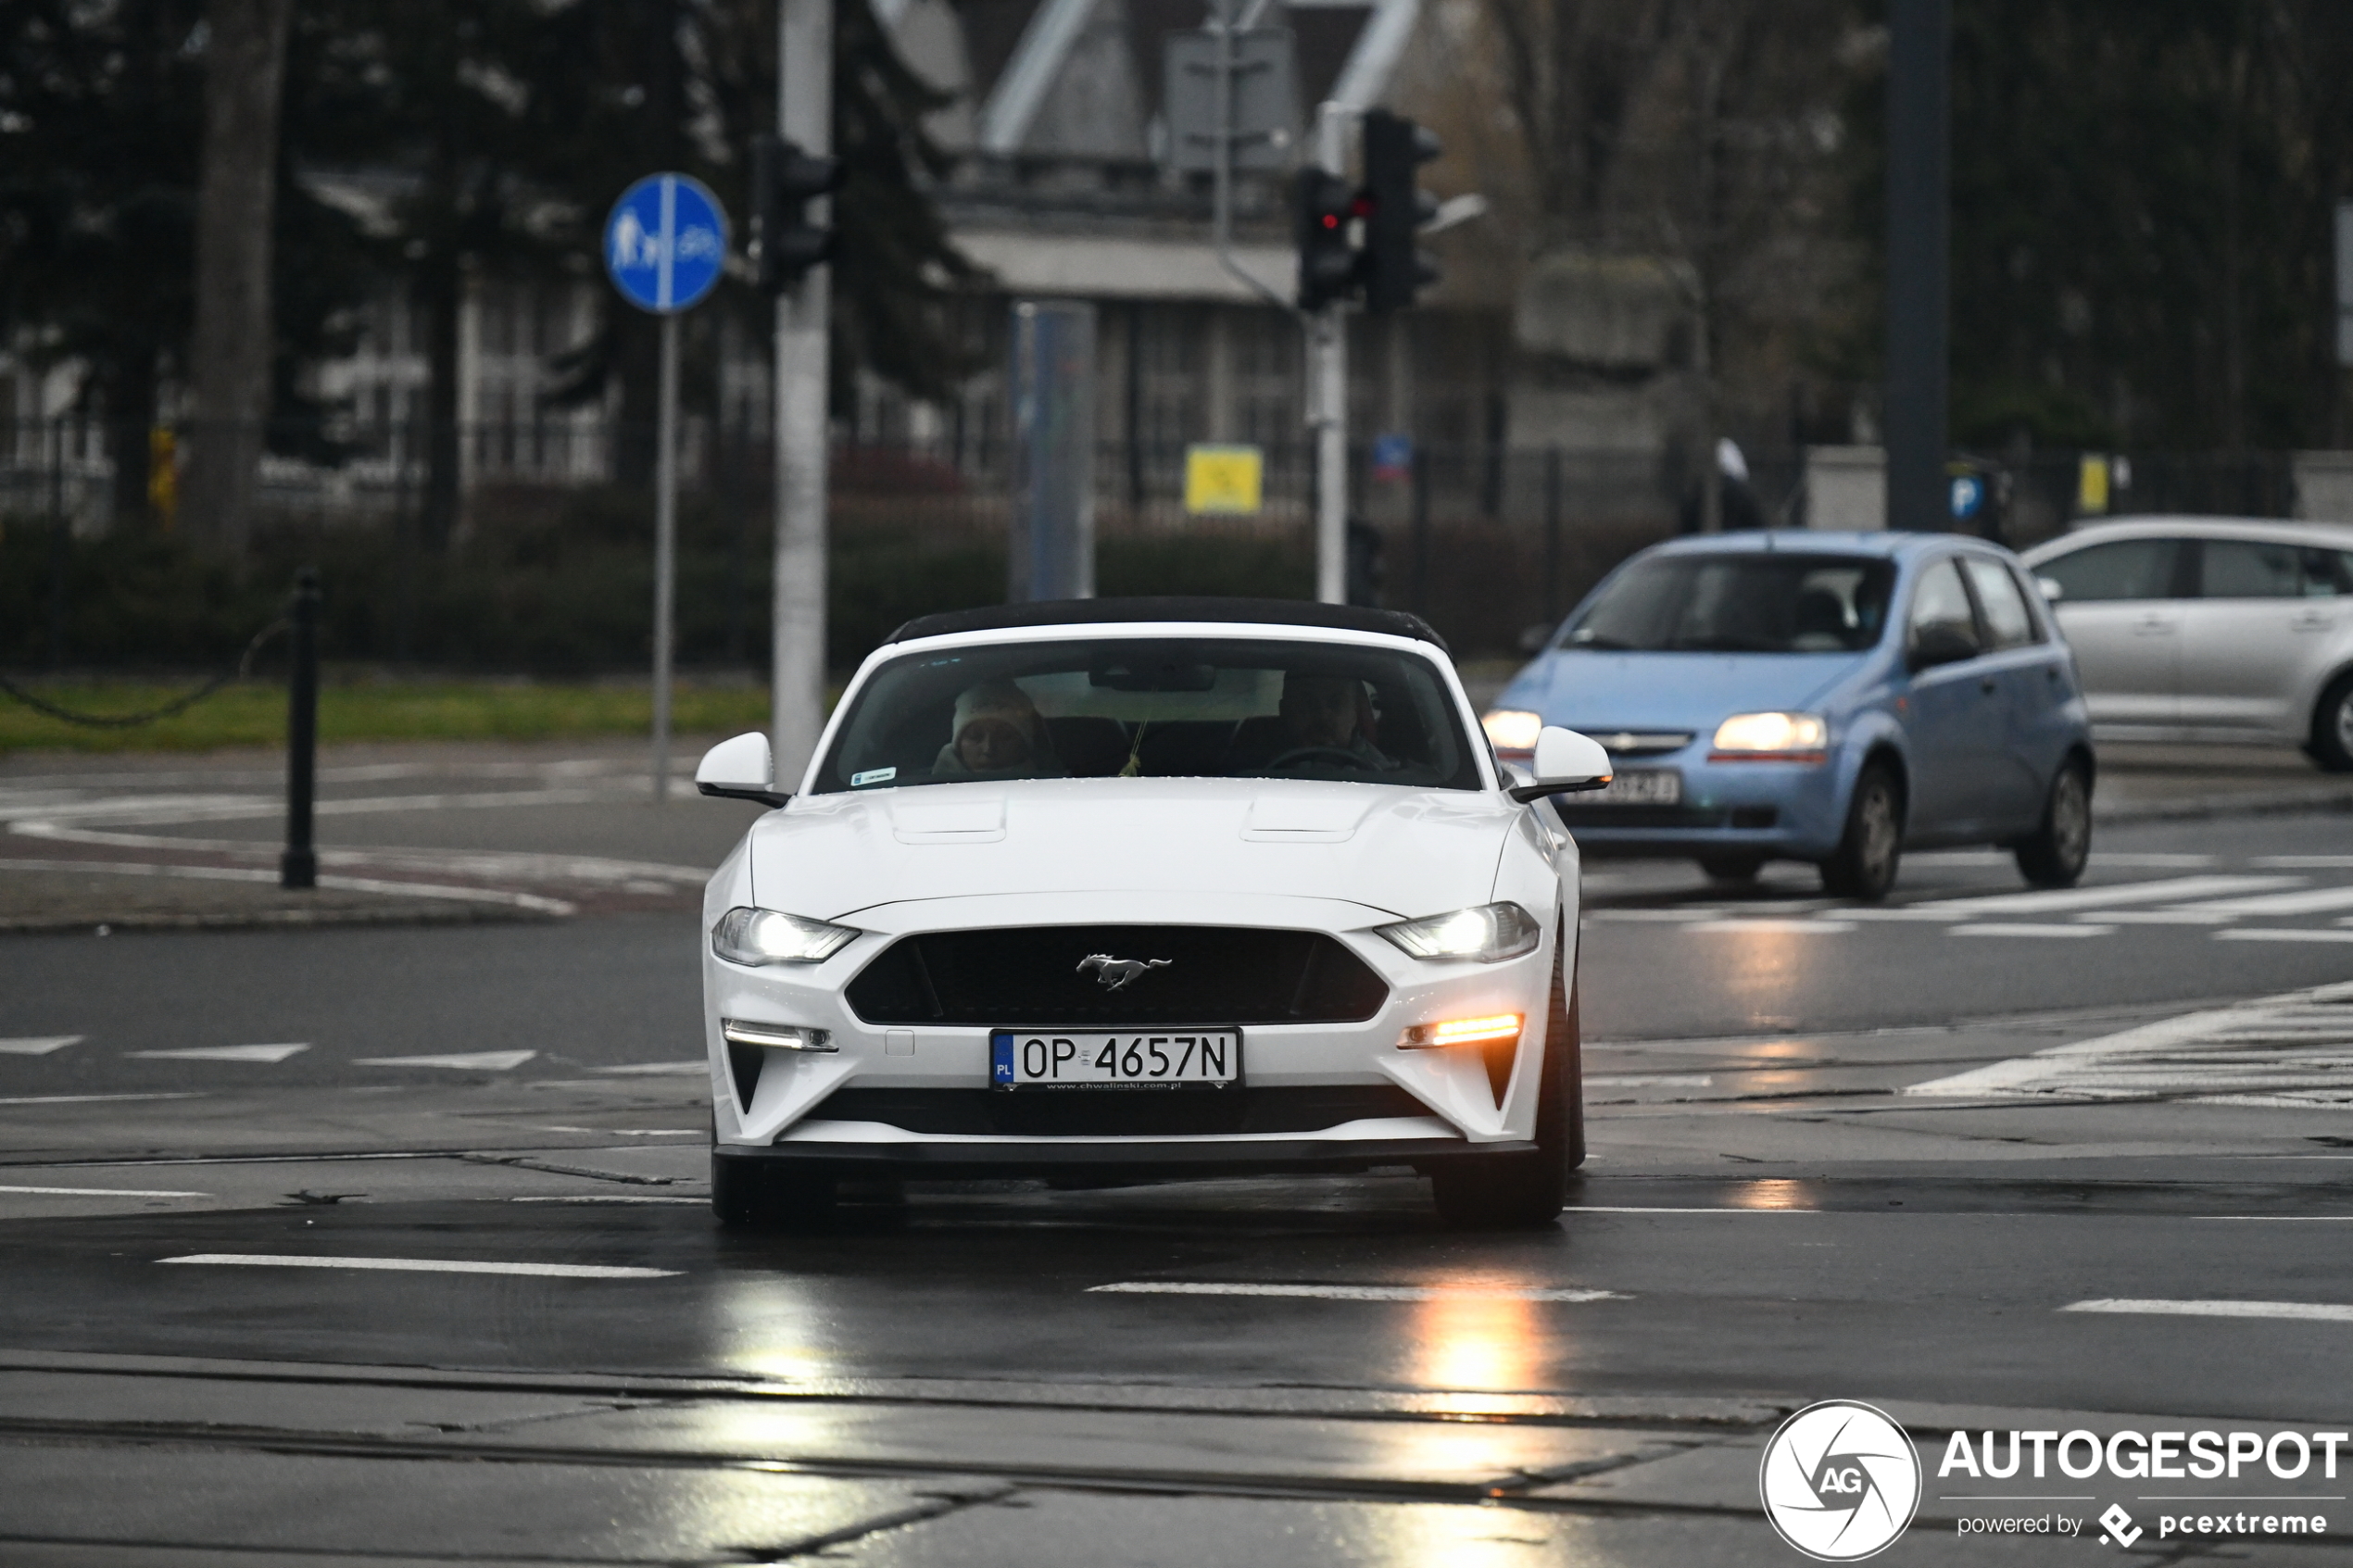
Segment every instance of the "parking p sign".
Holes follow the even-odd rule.
[[[606,266],[614,285],[630,303],[652,313],[666,314],[690,308],[715,288],[724,268],[727,248],[726,220],[714,195],[700,182],[686,175],[662,172],[635,182],[617,201],[608,220],[604,245]]]

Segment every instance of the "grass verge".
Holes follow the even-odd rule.
[[[635,686],[452,681],[323,683],[320,697],[319,727],[321,743],[411,740],[532,740],[644,733],[651,727],[651,691]],[[282,684],[246,681],[224,689],[173,718],[129,729],[96,729],[53,720],[0,692],[0,753],[41,749],[89,752],[195,750],[284,744],[287,699]],[[679,686],[673,697],[673,730],[683,734],[763,728],[769,720],[768,696],[761,686]],[[161,706],[195,684],[88,680],[42,682],[28,688],[55,705],[93,715],[128,714]]]

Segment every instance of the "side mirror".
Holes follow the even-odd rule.
[[[1530,769],[1535,782],[1507,787],[1513,799],[1524,803],[1545,797],[1606,788],[1613,775],[1613,765],[1604,746],[1587,735],[1558,726],[1546,726],[1539,732]]]
[[[1906,657],[1907,667],[1914,672],[1943,665],[1974,659],[1982,651],[1973,634],[1949,623],[1931,623],[1915,632]]]
[[[2046,576],[2037,576],[2034,580],[2036,586],[2046,603],[2057,604],[2066,596],[2063,585],[2057,579]]]
[[[731,738],[711,748],[701,760],[695,776],[698,791],[706,797],[746,799],[778,808],[790,798],[790,793],[773,789],[773,757],[767,734],[756,731]]]

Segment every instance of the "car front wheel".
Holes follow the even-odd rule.
[[[2323,770],[2334,772],[2353,772],[2353,673],[2349,673],[2331,684],[2316,709],[2309,752]]]
[[[1581,1029],[1577,989],[1556,956],[1548,1013],[1534,1152],[1455,1160],[1438,1166],[1431,1174],[1440,1218],[1449,1228],[1462,1230],[1534,1229],[1553,1224],[1566,1202],[1570,1173],[1585,1160],[1585,1145],[1581,1085]]]
[[[767,1160],[723,1156],[714,1150],[711,1159],[711,1198],[713,1212],[722,1227],[733,1230],[808,1229],[824,1221],[836,1204],[835,1185],[829,1178],[791,1171]]]
[[[1883,900],[1895,883],[1900,861],[1902,834],[1902,795],[1892,770],[1881,761],[1866,765],[1856,784],[1841,841],[1835,852],[1819,865],[1824,889],[1832,895],[1869,902]]]
[[[2078,759],[2064,764],[2054,780],[2040,825],[2034,834],[2016,846],[2014,853],[2020,871],[2032,885],[2041,888],[2066,888],[2078,883],[2087,864],[2092,836],[2091,787],[2085,766]]]

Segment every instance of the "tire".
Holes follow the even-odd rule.
[[[2077,884],[2088,861],[2092,836],[2091,787],[2087,767],[2079,759],[2066,761],[2053,782],[2041,822],[2034,834],[2015,846],[2015,860],[2028,884],[2038,888],[2065,888]]]
[[[1724,854],[1699,857],[1697,862],[1701,870],[1712,882],[1737,885],[1752,884],[1757,880],[1764,863],[1764,857],[1752,855]]]
[[[1880,902],[1894,888],[1900,864],[1903,826],[1902,792],[1893,771],[1882,761],[1865,765],[1855,786],[1839,848],[1819,866],[1824,889],[1834,896],[1868,902]]]
[[[1564,965],[1556,956],[1549,1005],[1535,1140],[1539,1148],[1532,1153],[1450,1161],[1432,1170],[1434,1195],[1441,1223],[1450,1229],[1488,1231],[1543,1228],[1554,1223],[1566,1202],[1571,1173],[1583,1163],[1586,1154],[1581,1084],[1581,1027],[1578,989],[1564,978]]]
[[[2332,772],[2353,772],[2353,672],[2349,672],[2332,684],[2316,706],[2309,751],[2322,770]]]
[[[711,1199],[714,1215],[722,1228],[747,1231],[815,1228],[830,1216],[835,1207],[834,1185],[830,1178],[794,1172],[762,1159],[723,1156],[714,1150],[711,1160]]]

